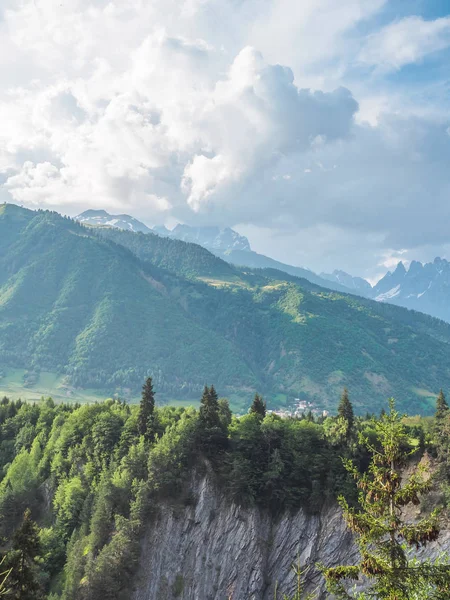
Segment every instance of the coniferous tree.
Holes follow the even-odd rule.
[[[229,406],[229,401],[225,398],[220,398],[218,404],[219,416],[223,427],[227,429],[231,423],[232,419],[232,412]]]
[[[352,429],[354,421],[354,414],[353,407],[349,399],[348,390],[344,388],[340,401],[338,408],[338,416],[343,418],[348,423],[348,427],[349,431]]]
[[[154,435],[154,418],[155,400],[152,382],[152,378],[148,377],[143,385],[139,411],[138,418],[138,431],[139,435],[143,435],[147,440],[151,440]]]
[[[22,523],[16,531],[13,537],[12,544],[12,549],[6,556],[6,562],[11,571],[8,580],[8,597],[17,600],[37,600],[43,597],[41,588],[38,577],[38,572],[36,561],[40,551],[39,531],[37,525],[31,518],[31,511],[26,509]]]
[[[199,417],[200,422],[206,427],[208,428],[220,425],[218,397],[214,387],[209,388],[205,385],[202,397],[200,402]]]
[[[446,398],[442,389],[441,389],[438,395],[436,403],[436,407],[435,418],[438,420],[442,420],[448,413],[449,407]]]
[[[365,438],[360,439],[373,454],[369,469],[364,475],[360,474],[350,461],[344,461],[345,468],[355,477],[359,491],[359,509],[351,508],[342,496],[339,500],[347,525],[355,534],[361,560],[356,566],[339,566],[323,570],[329,591],[337,598],[350,599],[376,598],[380,600],[410,600],[414,598],[432,598],[443,600],[450,595],[450,567],[428,561],[421,562],[409,556],[408,547],[419,548],[436,539],[439,533],[437,512],[411,523],[405,520],[402,509],[409,504],[419,505],[419,495],[430,490],[431,482],[424,477],[423,469],[418,468],[406,481],[402,481],[401,470],[410,454],[407,443],[408,439],[399,414],[395,409],[395,402],[390,399],[390,412],[374,423],[381,448],[371,446]],[[368,593],[354,594],[347,589],[360,578],[364,578],[369,586]]]
[[[249,413],[257,414],[263,418],[266,416],[266,403],[261,396],[257,393],[256,393],[253,400],[252,404],[249,410]]]
[[[226,430],[220,416],[218,397],[217,393],[213,385],[209,388],[205,386],[200,405],[198,424],[198,429],[199,445],[207,455],[213,456],[219,451],[225,449],[227,437]]]

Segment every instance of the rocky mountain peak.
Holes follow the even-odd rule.
[[[74,218],[85,225],[101,227],[114,227],[120,229],[136,232],[149,233],[151,230],[145,224],[133,217],[127,214],[113,215],[104,210],[89,209]]]
[[[214,226],[199,226],[195,227],[184,224],[177,224],[174,229],[170,230],[163,226],[157,226],[152,230],[161,235],[174,238],[187,242],[196,243],[212,251],[227,252],[235,250],[247,251],[251,250],[250,244],[247,238],[230,228],[221,228]]]

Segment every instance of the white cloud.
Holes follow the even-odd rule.
[[[408,64],[420,62],[428,54],[450,47],[450,16],[428,21],[418,16],[410,16],[391,23],[382,29],[370,35],[359,56],[359,61],[366,64],[377,67],[382,70],[397,70]]]
[[[402,116],[391,108],[391,98],[386,89],[363,99],[363,110],[358,114],[357,100],[345,86],[345,73],[357,60],[390,71],[445,46],[450,18],[427,22],[416,16],[400,20],[370,35],[361,53],[356,27],[381,11],[386,1],[344,0],[310,0],[300,3],[289,0],[75,0],[24,0],[20,4],[10,0],[0,15],[0,181],[12,200],[31,206],[48,206],[72,214],[93,206],[135,214],[151,223],[180,221],[250,227],[266,253],[321,269],[356,266],[361,271],[363,259],[376,264],[387,253],[405,247],[425,247],[434,235],[442,244],[449,238],[444,225],[448,217],[449,123],[430,114],[417,115],[413,106]],[[254,227],[274,234],[258,236]],[[312,83],[325,91],[302,88]],[[294,258],[287,240],[297,248]],[[358,251],[366,243],[367,252]]]

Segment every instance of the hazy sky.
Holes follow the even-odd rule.
[[[0,0],[0,199],[34,207],[48,207],[73,215],[87,208],[104,208],[113,212],[128,212],[150,224],[181,222],[233,226],[249,237],[254,249],[289,263],[307,266],[318,271],[339,267],[371,279],[401,258],[427,260],[437,255],[450,256],[450,10],[447,0],[48,0]]]

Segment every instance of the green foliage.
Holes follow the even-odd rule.
[[[54,499],[54,505],[59,527],[67,539],[73,531],[81,524],[81,519],[82,511],[87,495],[87,491],[86,487],[83,483],[80,476],[77,475],[69,479],[69,478],[62,479],[56,491]]]
[[[232,412],[230,408],[228,400],[225,398],[220,398],[218,401],[218,410],[221,426],[224,430],[228,430],[228,428],[232,421]]]
[[[436,403],[436,411],[435,416],[437,420],[442,420],[448,413],[449,407],[444,394],[443,390],[441,389],[438,395]]]
[[[6,564],[11,570],[7,581],[8,587],[8,591],[7,596],[12,599],[19,600],[38,600],[43,597],[38,575],[39,573],[36,560],[40,552],[39,530],[36,524],[31,518],[31,512],[28,508],[24,514],[23,521],[13,535],[11,549],[6,555],[5,560]]]
[[[296,590],[293,596],[283,595],[282,599],[280,599],[278,592],[277,585],[275,589],[274,600],[311,600],[315,600],[316,596],[315,592],[304,594],[303,588],[304,589],[303,583],[304,573],[302,569],[299,560],[296,564],[292,565],[292,569],[295,575]]]
[[[345,388],[341,397],[340,402],[338,406],[338,416],[342,418],[347,424],[347,435],[350,435],[353,426],[354,420],[354,414],[353,407],[349,399],[348,390]]]
[[[226,424],[222,421],[219,406],[218,396],[213,385],[209,389],[206,385],[200,403],[198,422],[198,445],[208,458],[214,458],[226,448],[227,444],[227,432]]]
[[[9,461],[2,464],[3,476],[0,482],[0,506],[2,546],[12,564],[19,556],[13,546],[16,532],[21,529],[23,512],[28,506],[39,527],[34,526],[36,554],[28,562],[32,576],[48,598],[66,600],[128,599],[139,554],[139,540],[145,524],[151,520],[162,498],[181,505],[195,504],[190,485],[192,478],[207,472],[232,500],[240,504],[260,507],[276,515],[286,510],[318,511],[326,500],[332,501],[339,493],[345,494],[350,507],[355,505],[355,490],[339,457],[351,458],[361,471],[366,471],[372,451],[365,450],[355,441],[358,432],[371,441],[371,446],[379,450],[378,423],[354,417],[352,438],[347,436],[347,421],[343,417],[313,418],[281,418],[275,414],[252,411],[240,418],[232,416],[226,399],[218,399],[215,387],[205,387],[199,408],[152,407],[157,430],[154,437],[147,439],[138,430],[140,407],[109,399],[102,403],[80,406],[43,401],[38,406],[0,400],[2,439]],[[402,449],[411,440],[424,436],[421,420],[405,427]],[[173,593],[182,586],[178,579]],[[432,422],[427,431],[434,431]]]
[[[250,413],[254,413],[260,415],[263,419],[266,415],[266,404],[263,400],[261,396],[259,394],[255,394],[255,396],[251,406],[249,410]]]
[[[152,378],[148,377],[146,380],[142,390],[142,394],[139,411],[137,425],[137,429],[139,434],[144,436],[147,440],[151,440],[154,436],[155,432],[154,413],[155,405],[154,390],[153,392]]]
[[[262,420],[258,413],[251,413],[241,418],[234,420],[230,428],[230,437],[231,453],[229,457],[227,484],[234,499],[250,504],[255,503],[271,509],[275,513],[288,508],[294,508],[301,505],[313,511],[320,509],[325,498],[335,493],[335,483],[339,475],[343,470],[339,460],[324,436],[323,427],[305,420],[283,419],[270,413]]]
[[[8,581],[12,571],[12,568],[4,568],[5,558],[4,556],[0,561],[0,596],[2,597],[7,595],[10,591],[8,585]]]
[[[355,534],[361,558],[356,566],[340,566],[323,569],[329,591],[339,598],[370,598],[397,600],[408,600],[419,590],[427,590],[427,598],[447,599],[450,592],[450,567],[430,562],[420,562],[408,555],[407,547],[420,548],[437,539],[439,534],[437,511],[414,522],[407,521],[402,510],[405,506],[420,504],[419,496],[430,490],[431,482],[425,475],[425,469],[419,466],[406,480],[402,480],[402,470],[411,451],[408,447],[408,436],[400,415],[395,409],[394,401],[390,399],[390,412],[384,415],[375,425],[379,446],[371,446],[367,439],[361,439],[368,446],[373,456],[367,473],[361,474],[349,460],[344,461],[346,468],[354,476],[360,491],[358,508],[351,508],[343,496],[338,499],[348,526]],[[358,594],[348,590],[348,581],[357,580],[362,577],[368,581],[369,591],[363,594]]]

